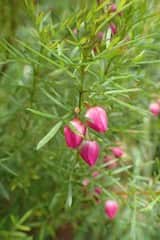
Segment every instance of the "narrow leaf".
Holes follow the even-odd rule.
[[[38,144],[36,148],[38,150],[44,146],[46,144],[53,138],[60,128],[62,124],[62,121],[61,121],[57,123],[49,132]]]
[[[10,196],[9,198],[9,194],[1,182],[0,183],[0,194],[4,199],[9,200]]]
[[[68,188],[68,196],[66,202],[66,207],[69,207],[70,208],[72,204],[72,185],[70,181]]]
[[[26,109],[26,110],[36,115],[50,119],[54,119],[54,116],[50,114],[46,113],[36,110],[29,108]]]

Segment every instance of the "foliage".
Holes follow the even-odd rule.
[[[1,175],[0,188],[1,207],[0,238],[4,240],[30,240],[65,239],[80,239],[103,239],[144,240],[159,239],[160,231],[160,210],[159,206],[160,198],[160,162],[159,133],[160,119],[152,116],[148,110],[148,104],[158,98],[160,87],[159,81],[160,25],[159,11],[160,5],[158,0],[116,0],[118,10],[113,13],[107,13],[106,6],[111,1],[107,0],[98,5],[96,1],[85,0],[41,1],[27,0],[23,1],[8,0],[0,2],[1,13],[0,20],[1,31],[0,44],[0,144],[0,171]],[[63,137],[63,126],[74,118],[76,109],[80,109],[80,117],[82,121],[87,105],[92,106],[96,105],[104,107],[107,111],[109,122],[109,130],[105,135],[100,135],[91,130],[90,137],[97,140],[101,146],[101,155],[95,167],[89,168],[76,152],[67,148]],[[110,153],[110,148],[120,143],[126,151],[125,157],[119,160],[117,169],[110,170],[104,167],[103,156]],[[113,221],[108,220],[104,212],[104,203],[106,199],[115,199],[119,202],[120,210],[117,218]],[[103,191],[98,205],[93,194],[95,186],[101,187]],[[112,37],[109,26],[113,21],[117,27],[117,33]],[[90,179],[90,183],[86,189],[81,185],[84,178]],[[98,39],[97,34],[101,31],[105,32],[105,36],[103,40]],[[96,178],[92,177],[93,170],[101,173]]]

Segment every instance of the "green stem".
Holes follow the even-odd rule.
[[[31,109],[33,104],[36,91],[37,82],[38,74],[38,68],[37,70],[35,66],[34,71],[33,82],[31,91],[30,96],[30,106],[29,106]]]
[[[39,65],[34,65],[33,68],[34,73],[33,76],[33,81],[32,88],[30,92],[29,108],[32,108],[35,98],[36,91],[38,82],[39,69]],[[23,139],[26,134],[30,124],[30,119],[31,118],[27,117],[25,125],[25,127],[22,134],[22,137]],[[43,49],[41,46],[40,51],[41,54],[43,50]],[[40,59],[40,57],[38,60],[39,63]]]
[[[84,68],[82,68],[81,71],[81,84],[79,94],[79,108],[81,111],[82,103],[82,99],[84,91],[83,92],[84,84]]]
[[[112,58],[108,63],[105,69],[104,75],[107,76],[109,71],[110,65],[111,67],[112,60]]]

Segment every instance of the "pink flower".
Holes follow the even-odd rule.
[[[105,156],[104,159],[104,163],[106,163],[106,167],[110,168],[108,169],[113,169],[117,167],[117,163],[115,159],[114,160],[113,156],[109,155],[107,156]]]
[[[85,115],[85,116],[87,119],[88,120],[87,123],[89,127],[97,131],[97,132],[101,132],[102,133],[106,132],[108,128],[108,124],[107,115],[104,109],[100,107],[96,106],[97,107],[92,107],[88,109]]]
[[[102,194],[102,189],[99,187],[95,187],[94,192],[98,195]]]
[[[160,113],[160,104],[157,102],[158,103],[154,102],[156,103],[151,103],[149,107],[150,112],[155,116],[158,116]]]
[[[117,158],[121,158],[123,156],[124,152],[120,147],[113,147],[112,150],[113,155]]]
[[[86,178],[87,179],[83,179],[82,184],[84,187],[88,186],[90,182],[90,180]]]
[[[94,171],[92,174],[93,178],[96,178],[100,173],[98,171]]]
[[[89,166],[91,166],[95,165],[96,162],[98,158],[99,154],[99,146],[97,142],[95,141],[85,141],[82,145],[80,149],[80,155]]]
[[[115,35],[117,32],[117,26],[113,23],[112,22],[109,26],[110,30],[111,28],[112,35]]]
[[[70,123],[73,127],[74,130],[74,127],[77,132],[76,134],[69,126],[65,126],[64,129],[64,134],[66,142],[68,146],[68,147],[73,148],[77,148],[81,143],[86,132],[86,128],[84,124],[78,119],[73,119]]]
[[[109,200],[105,202],[105,212],[108,217],[110,218],[108,219],[112,219],[111,220],[115,218],[118,212],[119,207],[117,202],[112,200]]]
[[[116,3],[115,5],[114,3],[110,5],[109,8],[109,13],[111,13],[117,11],[117,8]]]

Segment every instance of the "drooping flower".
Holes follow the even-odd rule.
[[[158,116],[160,113],[160,104],[157,102],[153,103],[152,102],[149,106],[149,109],[151,113],[155,116]]]
[[[102,193],[102,189],[99,187],[95,187],[94,191],[97,195],[101,195]]]
[[[68,147],[73,148],[77,148],[81,143],[84,137],[86,132],[86,128],[85,125],[78,119],[77,118],[73,119],[70,123],[72,127],[73,125],[73,129],[75,129],[75,132],[72,130],[70,126],[65,126],[64,129],[64,134],[66,142],[68,146]]]
[[[113,200],[107,200],[105,203],[105,212],[109,219],[111,219],[111,220],[115,218],[118,212],[119,207],[117,202]]]
[[[112,150],[113,155],[117,158],[121,158],[123,156],[124,152],[122,148],[118,147],[113,147]]]
[[[98,132],[99,132],[103,133],[107,131],[108,127],[108,123],[106,111],[101,107],[97,106],[93,107],[92,107],[88,109],[85,115],[86,119],[87,117],[87,122],[88,126]]]
[[[117,32],[117,25],[116,27],[115,23],[110,23],[109,27],[111,30],[112,35],[115,35]]]
[[[81,147],[80,150],[80,155],[89,166],[91,166],[95,165],[96,162],[99,156],[99,146],[97,142],[95,141],[86,141],[84,142],[83,142]]]

